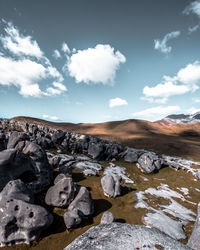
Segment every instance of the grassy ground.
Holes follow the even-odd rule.
[[[155,188],[162,184],[168,184],[171,189],[178,191],[177,188],[185,187],[189,189],[189,194],[190,198],[187,198],[187,200],[198,203],[200,199],[200,193],[194,190],[196,188],[200,188],[199,182],[194,180],[194,177],[189,173],[182,170],[176,171],[169,168],[163,168],[159,173],[147,175],[141,173],[139,169],[133,164],[121,162],[115,162],[118,164],[126,168],[128,173],[130,174],[130,178],[135,181],[135,185],[129,184],[132,190],[129,190],[124,185],[122,196],[115,198],[109,198],[104,196],[100,183],[101,175],[97,177],[84,177],[83,174],[78,171],[74,171],[73,176],[74,181],[80,185],[87,187],[91,192],[95,207],[94,217],[85,221],[79,228],[68,230],[65,227],[62,215],[68,210],[64,209],[54,208],[48,208],[42,201],[42,205],[49,209],[49,210],[54,216],[54,221],[51,227],[46,232],[41,235],[41,240],[34,242],[31,246],[21,245],[1,248],[6,250],[17,249],[24,250],[28,249],[41,250],[58,250],[62,249],[72,242],[75,238],[83,233],[92,226],[99,224],[102,215],[104,211],[111,211],[114,215],[117,221],[133,224],[142,224],[141,219],[142,215],[148,211],[145,209],[137,209],[133,206],[136,201],[133,196],[135,192],[145,190],[150,187],[154,187]],[[162,204],[168,202],[168,201],[161,198],[149,197],[148,203],[156,209],[158,204]],[[196,213],[197,205],[193,205],[189,203],[176,199],[180,203]],[[193,225],[193,223],[189,223],[184,229],[187,235],[190,236]],[[106,167],[109,163],[102,162],[102,166]],[[39,197],[40,203],[43,198],[44,193]],[[143,180],[142,176],[148,178],[148,182]]]

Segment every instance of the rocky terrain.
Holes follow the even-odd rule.
[[[53,126],[49,123],[35,122],[28,122],[21,119],[0,119],[0,217],[1,221],[0,228],[0,241],[2,249],[123,249],[200,249],[199,235],[200,231],[198,202],[199,204],[200,190],[199,182],[200,176],[200,164],[198,155],[194,160],[178,156],[172,155],[167,151],[155,152],[147,145],[141,149],[127,146],[119,142],[101,139],[95,136],[75,132],[63,129],[64,125],[59,127]]]
[[[170,115],[166,117],[165,118],[158,121],[156,123],[167,125],[178,124],[193,124],[200,123],[200,112],[197,112],[193,114],[176,114]]]

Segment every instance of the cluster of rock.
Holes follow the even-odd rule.
[[[46,192],[45,199],[46,206],[63,208],[67,209],[63,218],[67,229],[80,225],[83,220],[93,215],[94,211],[94,204],[89,190],[85,187],[76,185],[71,177],[73,169],[80,169],[85,176],[97,176],[102,169],[102,165],[95,161],[102,161],[106,160],[113,161],[118,159],[122,159],[127,162],[136,164],[141,171],[145,173],[153,173],[159,171],[166,161],[153,152],[125,147],[123,147],[120,143],[102,140],[96,137],[58,130],[39,125],[11,120],[1,119],[0,124],[0,216],[1,221],[0,228],[0,238],[1,246],[20,243],[29,243],[38,238],[41,232],[53,223],[53,216],[44,208],[34,202],[34,195],[41,192]],[[199,249],[198,239],[200,230],[198,220],[196,223],[187,247],[176,240],[154,228],[148,228],[144,226],[137,226],[126,224],[115,223],[113,214],[109,212],[105,212],[102,217],[100,225],[92,228],[69,245],[66,249],[113,249],[113,245],[116,249],[141,249],[145,248],[160,249],[191,249]],[[126,176],[123,167],[112,164],[104,170],[101,182],[104,194],[109,197],[115,197],[121,195],[122,191],[121,182],[122,178],[126,183],[134,183],[131,179]],[[57,176],[54,180],[53,175],[54,168],[59,172]],[[46,150],[51,149],[58,152],[56,155]],[[70,152],[73,155],[65,155]],[[87,154],[79,156],[76,154]]]
[[[29,124],[24,122],[5,119],[1,119],[0,124],[3,129],[20,130],[27,134],[29,136],[29,140],[39,145],[44,149],[51,148],[55,147],[61,153],[83,154],[87,154],[92,157],[93,160],[102,161],[107,160],[112,161],[116,159],[124,159],[124,161],[132,163],[138,163],[138,167],[145,173],[152,173],[157,171],[161,168],[163,164],[163,160],[156,155],[155,153],[139,149],[124,147],[119,143],[100,139],[96,137],[87,135],[82,135],[72,132],[67,132],[60,130],[58,130],[44,126],[33,124]],[[5,143],[4,139],[0,136],[0,148]],[[73,159],[70,159],[68,163],[69,167],[73,163]],[[91,175],[95,173],[91,171],[86,171],[86,174]],[[2,139],[4,143],[1,143]]]

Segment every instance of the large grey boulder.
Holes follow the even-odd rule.
[[[55,182],[55,185],[49,188],[46,194],[45,199],[46,204],[49,205],[57,207],[66,207],[71,203],[74,198],[75,193],[76,189],[76,185],[70,177],[67,178],[67,177],[59,176]]]
[[[59,130],[60,131],[56,131],[56,133],[54,133],[51,139],[54,144],[61,144],[65,137],[66,132]]]
[[[162,165],[162,159],[159,158],[155,153],[151,152],[148,152],[141,155],[138,160],[138,166],[141,170],[142,172],[147,173],[152,173],[157,171],[161,169]]]
[[[53,176],[53,170],[52,166],[48,163],[46,152],[38,145],[35,143],[27,141],[25,141],[25,144],[22,151],[24,154],[29,155],[32,160],[34,171],[35,176],[38,179],[30,184],[30,188],[33,189],[34,193],[37,193],[41,191],[46,187],[49,186],[52,180]]]
[[[64,223],[65,221],[66,228],[70,229],[71,228],[77,227],[82,221],[82,214],[78,209],[74,209],[70,211],[67,211],[64,215]]]
[[[91,157],[92,156],[93,159],[98,160],[102,160],[104,152],[104,144],[101,142],[95,143],[97,142],[91,142],[89,145],[88,149],[88,153]]]
[[[200,248],[200,202],[198,205],[198,213],[195,224],[194,225],[192,233],[190,237],[187,245],[193,249],[195,250],[199,250]]]
[[[20,141],[24,141],[29,139],[29,136],[27,134],[15,131],[14,132],[13,131],[9,137],[8,143],[7,146],[8,149],[15,148],[15,147]]]
[[[99,250],[117,250],[152,249],[156,250],[157,249],[182,250],[190,249],[190,248],[170,237],[158,230],[154,228],[148,228],[144,226],[118,223],[113,223],[109,224],[101,224],[97,226],[92,227],[87,231],[83,234],[77,238],[70,244],[64,250]]]
[[[139,157],[144,153],[145,153],[145,150],[140,150],[132,148],[127,147],[124,152],[120,154],[123,157],[125,162],[133,163],[137,162]]]
[[[113,223],[115,219],[113,214],[111,212],[107,211],[105,212],[104,212],[101,218],[101,222],[99,223],[104,224],[108,224]]]
[[[53,218],[51,214],[45,209],[39,206],[31,204],[21,200],[11,199],[7,199],[0,202],[0,222],[1,220],[0,227],[0,241],[2,246],[14,244],[26,243],[28,244],[38,238],[41,232],[45,229],[53,222]]]
[[[93,201],[91,195],[89,191],[86,187],[80,187],[78,192],[75,198],[70,205],[69,204],[68,210],[72,210],[76,209],[80,211],[83,215],[83,216],[87,217],[92,215],[94,211],[94,206]]]
[[[105,196],[111,197],[115,197],[121,195],[121,187],[120,185],[121,179],[118,175],[114,175],[113,173],[113,175],[107,174],[108,175],[104,175],[101,179],[101,183],[104,193]]]
[[[11,180],[17,179],[19,177],[23,174],[29,172],[33,173],[33,175],[35,171],[31,161],[30,157],[29,157],[21,152],[18,151],[14,149],[8,149],[0,152],[0,191],[2,190],[7,183]]]
[[[7,184],[3,189],[0,194],[0,203],[2,200],[11,199],[15,199],[25,201],[31,203],[33,203],[34,199],[33,194],[27,187],[20,179],[16,179],[18,180],[13,180],[7,183]]]

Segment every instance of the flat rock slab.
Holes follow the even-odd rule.
[[[67,246],[64,250],[121,250],[150,249],[158,250],[159,249],[166,249],[177,250],[192,249],[168,236],[160,231],[154,228],[148,228],[144,226],[118,223],[112,223],[110,224],[102,224],[91,228],[83,234],[74,240],[71,244]]]

